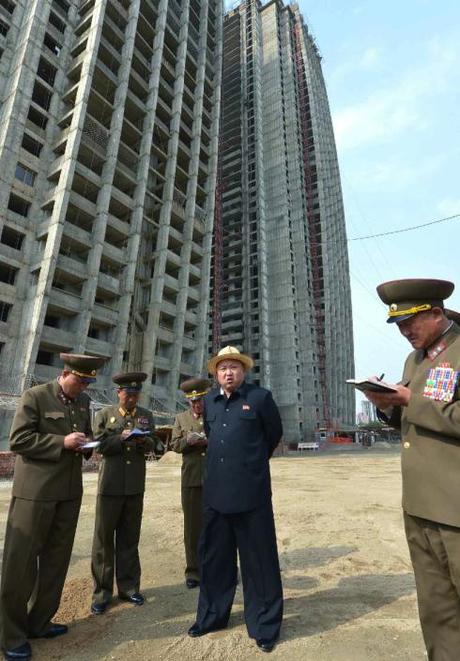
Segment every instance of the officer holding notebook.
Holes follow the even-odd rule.
[[[1,646],[7,661],[25,661],[31,657],[32,651],[28,638],[53,638],[67,633],[67,626],[51,621],[58,609],[70,560],[82,497],[82,459],[91,456],[90,398],[84,391],[96,380],[97,370],[102,367],[106,359],[102,357],[60,353],[64,366],[60,375],[52,381],[27,389],[22,396],[15,414],[10,433],[10,448],[16,455],[12,495],[7,521],[3,557],[0,597]]]
[[[140,580],[141,572],[138,549],[140,535],[145,485],[145,456],[160,442],[154,436],[154,424],[152,412],[137,405],[141,389],[147,375],[141,372],[115,374],[112,379],[117,386],[118,404],[102,409],[96,416],[94,428],[94,439],[101,442],[98,450],[102,455],[99,477],[95,527],[92,552],[92,571],[94,582],[94,590],[91,611],[98,615],[104,613],[112,597],[115,572],[119,598],[135,605],[143,605],[144,598],[140,591]]]
[[[444,309],[444,301],[454,290],[453,283],[441,280],[409,279],[383,283],[376,288],[381,300],[389,305],[388,322],[396,324],[400,332],[415,349],[407,358],[401,383],[397,385],[395,393],[366,392],[366,397],[378,407],[381,419],[402,430],[402,469],[404,522],[416,583],[420,619],[429,661],[458,661],[460,653],[460,399],[459,386],[460,364],[460,328],[453,320],[458,314]]]

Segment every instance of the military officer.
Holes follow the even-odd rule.
[[[415,575],[420,619],[429,661],[457,661],[460,653],[460,449],[460,408],[459,385],[460,363],[460,327],[446,315],[443,302],[454,291],[453,283],[441,280],[409,279],[383,283],[376,288],[381,300],[389,305],[389,322],[394,322],[403,336],[407,338],[414,350],[407,358],[401,383],[397,387],[397,393],[385,394],[368,393],[367,397],[380,409],[380,417],[393,425],[401,428],[402,452],[403,509],[406,535]],[[458,317],[458,313],[449,312],[449,316]]]
[[[12,496],[6,528],[0,595],[1,621],[1,642],[5,657],[9,661],[29,659],[32,653],[28,638],[53,638],[67,632],[67,626],[50,621],[58,608],[70,559],[82,496],[82,456],[90,456],[93,450],[84,448],[91,438],[89,398],[83,391],[95,380],[96,372],[106,359],[100,357],[61,353],[65,367],[60,376],[54,381],[27,389],[23,394],[13,421],[10,433],[10,449],[17,454],[14,475]]]
[[[203,428],[203,397],[208,391],[211,384],[208,379],[198,378],[191,378],[181,383],[180,387],[189,403],[189,410],[177,415],[175,421],[172,433],[171,444],[173,450],[183,455],[181,474],[181,497],[184,520],[184,539],[186,563],[185,576],[187,588],[192,589],[199,585],[198,541],[201,530],[202,514],[202,487],[207,441]]]
[[[203,526],[199,544],[200,574],[200,590],[196,621],[188,631],[191,637],[201,636],[227,626],[237,582],[237,549],[239,554],[244,596],[245,620],[249,636],[255,639],[260,651],[271,652],[278,638],[282,619],[283,599],[272,505],[269,460],[282,437],[282,427],[279,413],[270,391],[245,381],[246,373],[253,365],[253,359],[228,345],[208,362],[208,371],[217,377],[218,385],[204,397],[204,430],[208,439],[205,477],[203,487]]]
[[[147,375],[141,372],[118,373],[111,378],[117,386],[118,405],[108,406],[97,413],[94,426],[94,439],[101,442],[98,450],[102,455],[99,477],[95,526],[92,553],[92,573],[94,581],[94,590],[91,611],[95,614],[104,614],[112,597],[115,572],[119,598],[138,606],[144,604],[144,597],[140,592],[141,571],[138,548],[141,526],[145,486],[146,454],[154,450],[158,441],[154,436],[154,424],[152,412],[137,405],[141,389]]]

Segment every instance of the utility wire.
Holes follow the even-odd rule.
[[[460,218],[460,213],[443,218],[417,225],[385,232],[371,235],[367,235],[359,237],[349,238],[348,240],[349,242],[354,241],[369,239],[402,233],[405,232],[411,231],[429,226],[440,223],[455,219]]]

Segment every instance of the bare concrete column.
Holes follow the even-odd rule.
[[[83,287],[82,297],[85,301],[84,311],[80,315],[76,333],[77,341],[75,351],[84,352],[87,342],[87,335],[94,305],[107,222],[107,218],[113,186],[113,180],[117,162],[120,138],[123,126],[124,110],[125,106],[134,47],[139,10],[140,0],[133,0],[129,6],[128,21],[125,33],[125,41],[123,46],[117,84],[114,101],[114,109],[112,114],[106,158],[101,175],[101,188],[96,201],[97,215],[96,220],[93,225],[92,238],[93,246],[88,255],[87,268],[87,279]]]
[[[191,157],[189,165],[189,177],[186,196],[184,232],[184,241],[181,252],[181,266],[178,279],[179,285],[179,290],[176,303],[176,316],[174,324],[175,337],[174,341],[169,378],[169,388],[171,392],[178,388],[181,369],[181,358],[183,342],[185,317],[187,307],[189,288],[189,276],[195,218],[195,207],[201,138],[205,68],[206,64],[207,18],[208,4],[207,0],[203,0],[201,5],[200,18],[200,37],[197,70],[197,81],[195,91],[195,99],[193,111],[194,116],[192,130]]]
[[[204,371],[208,356],[209,310],[210,273],[215,206],[215,189],[217,177],[217,169],[219,142],[219,134],[221,99],[222,63],[222,37],[223,3],[219,1],[217,7],[216,24],[217,22],[215,62],[215,75],[211,132],[209,171],[206,188],[207,196],[205,227],[205,234],[202,245],[203,255],[201,267],[200,304],[198,314],[198,324],[196,334],[195,371],[199,373]]]
[[[103,22],[106,0],[101,0],[94,10],[86,50],[86,56],[82,64],[82,71],[66,146],[65,157],[58,185],[54,190],[54,207],[50,218],[46,245],[41,261],[41,266],[34,301],[30,308],[28,316],[23,318],[22,335],[23,339],[22,343],[18,343],[18,370],[22,370],[23,378],[32,370],[38,348],[41,330],[48,300],[49,293],[54,275],[62,234],[80,141],[86,113],[87,103]]]
[[[138,165],[138,181],[134,196],[134,207],[131,217],[131,230],[126,252],[127,256],[126,265],[122,285],[122,294],[119,306],[119,319],[116,332],[112,365],[114,371],[121,369],[123,358],[123,352],[130,316],[130,308],[134,290],[135,279],[142,229],[144,208],[155,122],[155,116],[158,99],[158,93],[160,82],[160,73],[167,14],[168,0],[161,0],[158,11],[158,16],[155,28],[155,38],[151,63],[151,72],[149,82],[149,93],[146,105],[146,115],[143,128]],[[150,388],[144,387],[146,402],[150,396]],[[142,370],[146,372],[146,366],[142,363]],[[150,339],[154,344],[154,337]],[[151,380],[151,371],[148,379]]]
[[[156,257],[151,285],[151,293],[146,334],[148,341],[144,343],[142,363],[144,370],[149,374],[153,374],[156,343],[156,334],[159,324],[167,258],[171,210],[174,194],[181,114],[187,47],[189,1],[185,0],[183,7],[175,73],[176,74],[170,126],[170,138],[168,148],[168,159],[165,174],[166,181],[163,196],[163,204],[160,215],[160,225],[157,238]]]

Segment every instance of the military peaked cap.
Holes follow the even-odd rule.
[[[426,311],[436,307],[444,308],[443,300],[450,296],[454,289],[454,284],[449,281],[434,279],[404,279],[391,281],[380,284],[377,288],[377,292],[381,300],[389,306],[387,323],[398,322],[403,321],[420,312]]]
[[[117,384],[119,389],[123,389],[129,392],[139,392],[142,388],[142,383],[147,379],[147,374],[143,372],[127,372],[123,373],[118,373],[112,376],[112,381]]]
[[[64,353],[60,353],[60,357],[64,363],[65,369],[67,369],[73,374],[77,375],[83,380],[90,382],[96,381],[97,370],[106,362],[106,358],[98,356],[89,356],[80,354]]]
[[[195,378],[191,378],[184,381],[180,385],[180,389],[184,392],[187,399],[192,401],[196,401],[202,398],[209,390],[212,384],[210,380],[200,377]]]

